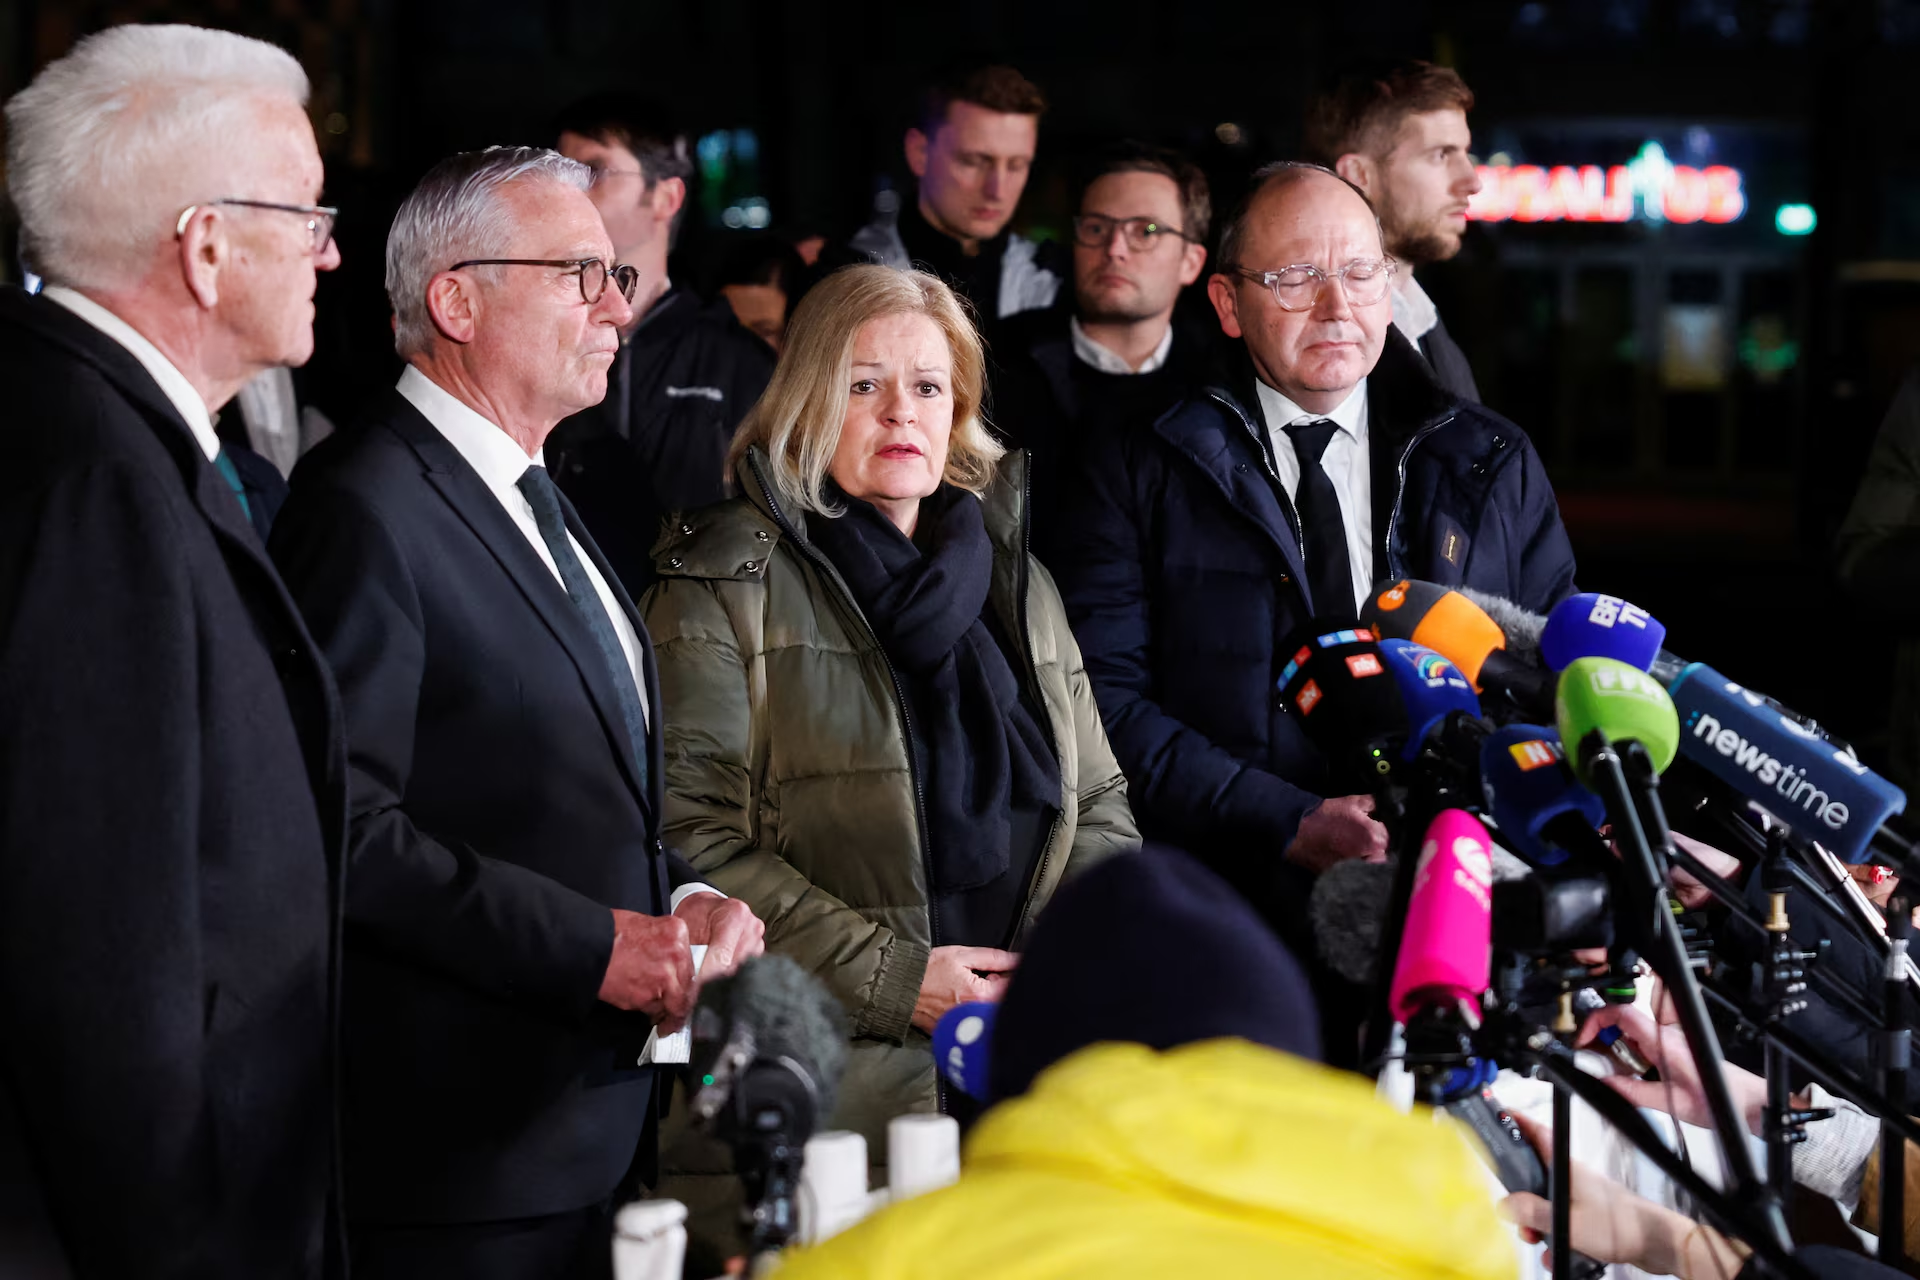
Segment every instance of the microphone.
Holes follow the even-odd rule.
[[[1580,593],[1564,600],[1549,614],[1540,638],[1540,653],[1546,665],[1556,672],[1564,670],[1571,662],[1584,657],[1610,657],[1646,672],[1663,652],[1661,648],[1667,628],[1644,610],[1618,597],[1593,593]]]
[[[1400,758],[1412,762],[1432,733],[1456,711],[1477,719],[1480,708],[1472,687],[1457,667],[1435,651],[1410,641],[1390,638],[1379,642],[1380,653],[1398,685],[1410,730]]]
[[[1481,768],[1487,808],[1505,844],[1535,868],[1558,868],[1572,855],[1591,868],[1605,868],[1607,851],[1595,828],[1606,821],[1605,802],[1578,782],[1566,758],[1559,734],[1552,728],[1517,723],[1495,731],[1482,746]]]
[[[992,1002],[977,1001],[954,1005],[937,1023],[932,1039],[932,1050],[937,1071],[948,1084],[970,1098],[984,1101],[988,1096],[988,1070],[994,1026],[999,1006]]]
[[[1530,665],[1541,665],[1540,645],[1547,618],[1531,611],[1506,598],[1463,586],[1457,591],[1493,619],[1506,637],[1505,651],[1511,656]]]
[[[1408,710],[1372,633],[1350,620],[1315,619],[1282,670],[1278,681],[1283,707],[1298,717],[1303,729],[1328,762],[1334,794],[1373,792],[1393,770],[1393,761],[1408,732]]]
[[[1384,638],[1403,638],[1437,651],[1456,665],[1479,693],[1493,695],[1525,710],[1543,710],[1551,703],[1552,683],[1550,674],[1506,652],[1507,637],[1497,622],[1461,592],[1414,580],[1402,580],[1373,594],[1363,611],[1363,618]]]
[[[703,983],[691,1021],[693,1036],[691,1079],[699,1083],[689,1105],[696,1121],[729,1147],[747,1196],[741,1219],[755,1252],[783,1247],[799,1230],[795,1203],[805,1144],[834,1106],[848,1051],[845,1012],[819,980],[786,956],[767,954],[747,960],[732,974]]]
[[[1318,951],[1325,965],[1344,980],[1367,987],[1377,982],[1381,940],[1395,873],[1395,864],[1347,860],[1334,865],[1318,876],[1309,895],[1308,912]],[[1582,889],[1564,892],[1558,883],[1541,889],[1526,865],[1497,845],[1493,845],[1492,886],[1495,943],[1519,950],[1545,949],[1535,939],[1555,940],[1593,914]],[[1510,943],[1500,921],[1511,921],[1515,931]]]
[[[1479,1023],[1478,1003],[1490,982],[1492,899],[1492,841],[1481,822],[1461,809],[1443,810],[1428,827],[1420,851],[1401,944],[1389,990],[1389,1007],[1396,1020],[1405,1023],[1424,1010],[1461,1010],[1471,1026]]]
[[[1673,702],[1665,689],[1647,673],[1618,660],[1604,657],[1588,657],[1573,660],[1561,674],[1556,694],[1556,722],[1562,744],[1575,744],[1566,752],[1580,783],[1591,787],[1589,733],[1599,728],[1610,742],[1639,741],[1646,750],[1657,772],[1663,772],[1675,757],[1680,732]]]
[[[1394,864],[1347,860],[1331,866],[1317,877],[1309,894],[1308,911],[1317,949],[1328,968],[1349,982],[1370,987],[1376,980],[1384,921],[1396,871]]]
[[[1841,861],[1856,864],[1872,860],[1868,848],[1889,818],[1905,809],[1905,793],[1861,763],[1849,747],[1835,744],[1769,704],[1769,700],[1729,680],[1702,663],[1685,667],[1672,685],[1672,699],[1680,720],[1680,747],[1686,757],[1744,797],[1762,806],[1799,834],[1827,846]]]

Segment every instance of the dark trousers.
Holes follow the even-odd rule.
[[[495,1222],[404,1227],[364,1227],[350,1230],[351,1274],[358,1280],[612,1280],[612,1206],[605,1204],[560,1214]]]

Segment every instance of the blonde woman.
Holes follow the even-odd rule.
[[[980,417],[985,366],[980,341],[952,291],[931,274],[859,265],[827,277],[799,305],[769,389],[739,428],[730,457],[740,496],[676,519],[654,553],[659,580],[643,606],[658,656],[665,723],[666,837],[717,887],[748,902],[766,923],[766,945],[809,966],[846,1005],[855,1042],[833,1127],[863,1131],[878,1163],[889,1118],[938,1105],[928,1033],[951,1006],[1000,996],[1032,920],[1064,877],[1095,856],[1139,842],[1124,790],[1054,583],[1026,550],[1023,459],[1003,456]]]

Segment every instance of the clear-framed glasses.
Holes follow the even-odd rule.
[[[616,263],[610,266],[600,258],[588,258],[573,260],[534,260],[514,259],[466,260],[455,264],[447,270],[458,270],[466,267],[500,265],[523,265],[570,269],[568,273],[577,275],[582,298],[589,306],[597,303],[603,295],[609,280],[613,281],[624,300],[631,302],[637,286],[638,270],[633,266]]]
[[[1083,247],[1100,248],[1110,244],[1116,227],[1123,230],[1126,244],[1131,251],[1138,253],[1147,252],[1166,239],[1190,240],[1183,230],[1147,217],[1117,219],[1103,215],[1087,214],[1073,217],[1074,240]]]
[[[208,206],[234,206],[272,210],[303,215],[306,219],[313,253],[317,255],[323,252],[331,239],[339,211],[337,207],[291,204],[227,197],[205,202],[201,205],[190,206],[181,212],[176,222],[176,238],[183,235],[190,219],[200,208]]]
[[[1266,286],[1282,309],[1291,312],[1307,311],[1314,306],[1324,285],[1331,279],[1338,279],[1348,302],[1356,307],[1376,304],[1385,296],[1400,265],[1393,257],[1353,259],[1331,274],[1312,264],[1296,264],[1269,271],[1257,271],[1237,266],[1230,268],[1234,273]]]

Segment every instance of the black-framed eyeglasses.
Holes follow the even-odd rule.
[[[636,289],[639,275],[637,268],[630,265],[616,263],[610,266],[601,258],[570,260],[533,260],[515,259],[467,260],[455,264],[447,270],[458,270],[466,267],[500,265],[524,265],[571,269],[569,273],[577,275],[582,298],[589,306],[597,303],[604,294],[609,278],[614,282],[624,300],[631,302]]]
[[[1117,219],[1103,215],[1087,214],[1073,217],[1074,240],[1083,247],[1102,248],[1109,244],[1116,228],[1122,229],[1128,249],[1137,253],[1149,252],[1156,245],[1169,238],[1185,241],[1193,240],[1183,230],[1147,217]]]
[[[1310,310],[1317,302],[1321,289],[1329,280],[1338,279],[1348,302],[1357,306],[1374,305],[1385,297],[1400,264],[1389,256],[1378,258],[1355,258],[1331,274],[1312,264],[1295,264],[1269,271],[1256,271],[1238,266],[1228,267],[1228,271],[1267,286],[1279,307],[1291,313]]]
[[[331,240],[339,212],[337,207],[289,204],[230,197],[224,197],[188,207],[179,215],[176,226],[176,238],[182,236],[190,219],[200,208],[208,206],[234,206],[272,210],[300,214],[306,217],[312,252],[317,255],[324,251]]]

